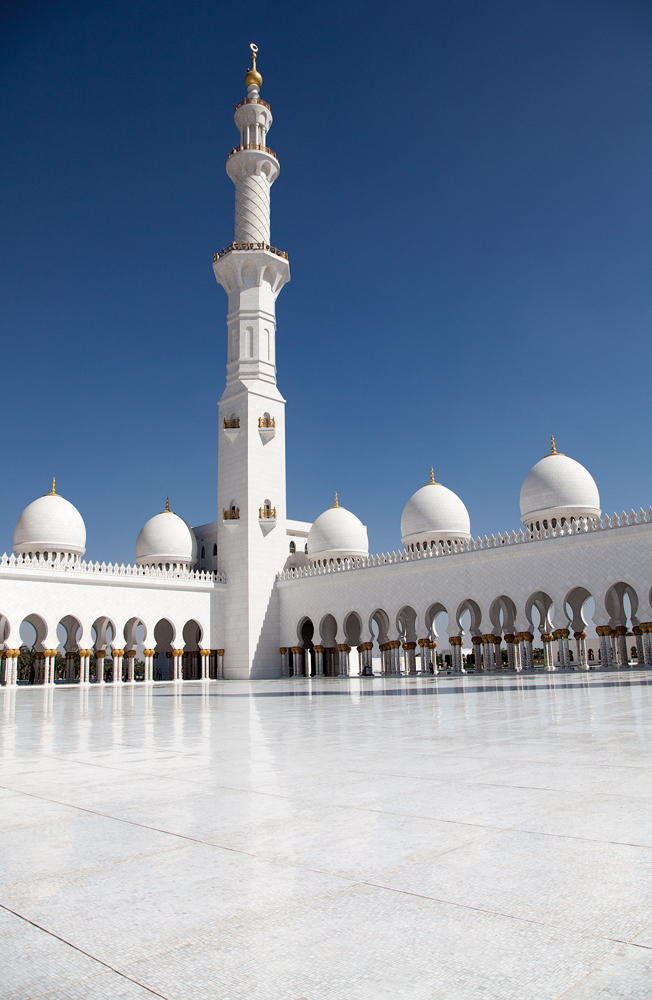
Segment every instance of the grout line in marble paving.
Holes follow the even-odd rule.
[[[145,990],[152,995],[162,998],[162,1000],[169,1000],[164,995],[148,987],[105,962],[47,928],[42,926],[0,902],[0,908],[20,920],[30,925],[39,931],[57,940],[101,966],[124,979]],[[59,986],[54,989],[44,993],[39,996],[47,996],[47,993],[58,992]]]
[[[26,796],[79,811],[105,819],[183,840],[209,848],[249,857],[272,864],[330,877],[346,883],[346,890],[360,884],[384,892],[424,899],[472,912],[477,912],[492,916],[500,916],[521,923],[544,927],[554,927],[554,923],[513,914],[505,911],[476,906],[452,899],[398,888],[374,881],[297,863],[285,858],[277,858],[220,844],[120,817],[79,806],[74,806],[30,792],[21,792]],[[505,827],[495,827],[484,824],[459,823],[455,821],[438,820],[456,825],[466,825],[487,830],[487,839],[498,834],[514,830],[515,826]],[[585,842],[589,839],[567,835],[518,830],[522,833],[559,839],[571,839]],[[601,939],[622,945],[631,943],[620,938],[575,931],[578,936]],[[438,858],[466,849],[468,844],[457,844],[436,853],[432,856]],[[649,849],[636,844],[624,844],[644,851]],[[652,946],[636,945],[642,949],[652,950]],[[642,932],[643,928],[639,928],[634,937]],[[0,903],[1,907],[12,912],[9,908]],[[122,863],[120,859],[112,864]],[[395,869],[388,869],[388,875]],[[374,813],[379,810],[366,810]],[[197,940],[205,939],[201,935]]]

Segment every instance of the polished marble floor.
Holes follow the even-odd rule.
[[[652,672],[631,670],[609,673],[468,677],[190,683],[127,687],[0,690],[0,997],[5,1000],[47,997],[56,1000],[394,1000],[652,1000]]]

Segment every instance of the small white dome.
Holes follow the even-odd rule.
[[[190,566],[196,562],[197,552],[197,540],[190,526],[179,516],[169,510],[169,505],[166,504],[166,511],[155,515],[143,526],[136,543],[136,561],[137,565]]]
[[[599,491],[593,477],[581,464],[569,457],[556,452],[553,439],[553,450],[533,467],[524,480],[520,495],[521,521],[528,526],[545,521],[549,522],[583,518],[596,518],[601,516]]]
[[[434,476],[431,469],[431,482],[420,489],[411,497],[404,509],[401,520],[401,540],[405,547],[428,544],[435,542],[447,543],[471,538],[469,514],[463,502],[453,491],[434,481]]]
[[[308,549],[308,557],[311,563],[358,557],[367,557],[369,552],[367,529],[355,515],[339,505],[336,494],[335,505],[324,512],[317,518],[310,528],[307,541]]]
[[[35,500],[24,509],[16,525],[13,546],[15,554],[42,554],[46,551],[50,557],[54,553],[81,557],[85,554],[86,532],[84,521],[77,509],[68,501],[54,492],[55,486],[53,479],[52,492]]]

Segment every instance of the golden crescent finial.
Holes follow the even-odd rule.
[[[430,483],[431,485],[435,485],[434,471],[434,467],[431,466]]]
[[[254,43],[250,43],[251,57],[251,67],[248,71],[245,77],[245,84],[248,87],[255,83],[259,88],[262,86],[263,79],[256,67],[256,61],[258,50],[258,46]]]
[[[169,499],[169,497],[167,497],[166,500],[165,512],[170,512]]]
[[[335,493],[334,504],[332,509],[337,508],[339,508],[338,495],[336,491]]]
[[[52,481],[52,485],[50,494],[51,496],[55,496],[57,495],[55,489],[55,477],[53,477]]]
[[[553,435],[551,435],[551,450],[550,454],[552,455],[556,455],[557,454],[555,442],[555,439]]]

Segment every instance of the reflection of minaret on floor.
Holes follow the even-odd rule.
[[[271,109],[258,95],[263,80],[255,65],[256,49],[252,45],[252,66],[246,76],[247,97],[236,106],[235,122],[240,134],[240,144],[229,154],[226,170],[236,189],[234,242],[214,257],[214,274],[228,295],[227,334],[227,384],[219,404],[218,543],[218,568],[227,574],[228,588],[225,621],[225,645],[229,652],[226,671],[230,677],[270,676],[277,672],[279,630],[275,574],[283,567],[287,553],[285,489],[285,402],[276,385],[275,348],[276,325],[275,300],[290,276],[287,255],[270,246],[270,188],[281,170],[276,156],[267,146],[267,134],[272,123]]]

